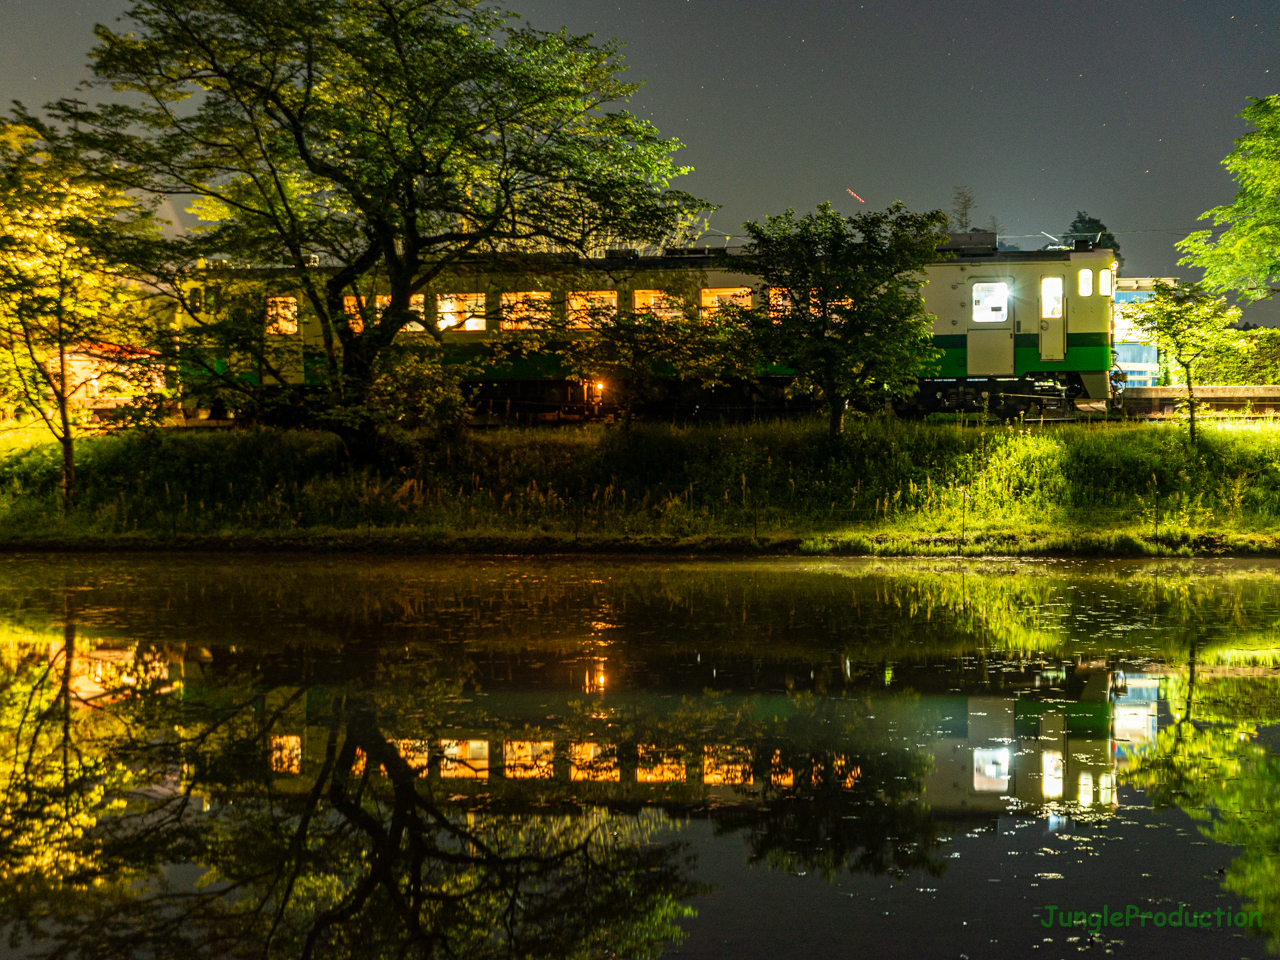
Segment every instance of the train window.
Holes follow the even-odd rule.
[[[402,331],[409,332],[425,332],[425,295],[411,295],[410,300],[410,310],[420,318],[418,321],[410,321],[402,327]],[[391,300],[390,295],[378,295],[375,299],[375,305],[379,315],[390,306]]]
[[[569,329],[586,329],[590,327],[592,320],[608,319],[616,315],[618,304],[618,293],[609,289],[595,291],[575,291],[568,294],[567,301],[567,318]]]
[[[1081,297],[1088,297],[1093,295],[1093,271],[1088,268],[1084,268],[1079,271],[1078,278],[1078,292]]]
[[[550,319],[551,293],[543,291],[504,293],[501,296],[501,328],[505,330],[522,330],[543,327]]]
[[[1100,296],[1110,297],[1113,292],[1113,275],[1111,269],[1104,269],[1099,271],[1098,278],[1098,292]]]
[[[751,287],[734,287],[732,288],[705,288],[701,290],[701,300],[702,316],[707,317],[712,317],[716,315],[722,305],[732,304],[749,309],[751,305]]]
[[[351,295],[343,297],[344,311],[348,325],[354,333],[359,334],[364,331],[364,321],[362,311],[364,298]]]
[[[482,331],[486,330],[485,303],[485,295],[480,293],[437,294],[437,322],[440,329],[460,328],[465,331]]]
[[[1064,278],[1060,277],[1042,277],[1040,293],[1040,307],[1042,319],[1055,319],[1063,317],[1064,291]]]
[[[651,313],[660,318],[668,320],[675,319],[681,316],[682,311],[678,300],[662,290],[635,290],[633,294],[634,312],[639,313]]]
[[[267,321],[266,334],[271,335],[292,335],[298,332],[298,305],[296,297],[273,297],[267,299]]]
[[[972,294],[973,300],[973,321],[979,323],[997,323],[1005,321],[1008,316],[1008,284],[1004,282],[981,282],[973,284]]]

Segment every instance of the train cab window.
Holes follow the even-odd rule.
[[[679,301],[662,290],[638,290],[633,291],[633,304],[635,313],[651,313],[662,319],[669,320],[678,318],[682,312]]]
[[[1113,295],[1113,275],[1111,269],[1104,269],[1099,271],[1098,278],[1098,292],[1100,296],[1109,297]]]
[[[550,319],[551,293],[544,291],[501,293],[501,328],[505,330],[523,330],[543,327]]]
[[[1088,268],[1084,268],[1079,271],[1078,278],[1078,292],[1081,297],[1087,297],[1092,296],[1094,275],[1092,270]]]
[[[440,329],[460,329],[465,331],[482,332],[486,329],[485,298],[484,293],[437,294],[437,322]]]
[[[273,297],[267,299],[267,321],[266,334],[271,335],[292,335],[298,332],[298,305],[296,297]]]
[[[1064,277],[1042,277],[1040,291],[1041,319],[1057,319],[1063,317],[1064,293]]]
[[[566,303],[568,327],[572,329],[589,329],[593,320],[607,319],[616,315],[618,306],[618,293],[612,290],[598,290],[596,291],[575,291],[568,294]]]
[[[419,320],[411,320],[400,329],[404,332],[425,332],[425,295],[411,295],[410,300],[410,311],[417,316]],[[378,316],[391,305],[391,297],[387,295],[379,295],[374,298]]]
[[[973,320],[977,323],[997,323],[1005,321],[1008,317],[1008,284],[1004,282],[981,282],[973,284]]]
[[[732,288],[705,288],[701,290],[700,304],[703,317],[715,317],[722,305],[733,304],[749,309],[751,305],[751,287],[734,287]]]

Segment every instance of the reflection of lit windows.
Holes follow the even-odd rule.
[[[703,782],[708,785],[749,785],[753,782],[750,751],[743,747],[707,745],[704,749],[704,759]]]
[[[730,288],[702,288],[700,298],[703,317],[713,317],[718,313],[721,307],[727,304],[733,304],[748,310],[751,306],[751,289],[747,287],[734,287]]]
[[[445,778],[466,779],[484,779],[488,777],[489,759],[489,746],[487,740],[440,740],[440,747],[442,752],[441,769],[441,776]]]
[[[266,334],[271,335],[292,335],[298,333],[298,305],[296,297],[273,297],[267,299],[267,321]]]
[[[284,736],[271,736],[270,741],[270,765],[272,773],[289,774],[297,774],[301,773],[302,749],[301,736],[286,735]]]
[[[977,323],[1000,323],[1008,318],[1008,284],[1003,282],[973,283],[972,298],[973,321]]]
[[[505,776],[512,779],[551,779],[553,774],[554,741],[508,741],[503,744],[503,764]]]
[[[1101,774],[1099,781],[1099,803],[1105,806],[1111,806],[1114,796],[1114,776],[1109,772]]]
[[[612,747],[590,742],[570,744],[570,780],[577,781],[620,782],[620,772]]]
[[[1092,773],[1086,771],[1080,774],[1078,782],[1078,802],[1083,806],[1088,806],[1092,805],[1094,797],[1094,783]]]
[[[1093,270],[1088,268],[1082,268],[1078,274],[1078,292],[1081,297],[1088,297],[1093,295]]]
[[[833,759],[833,772],[835,781],[839,783],[846,789],[852,789],[861,775],[860,765],[850,763],[845,755],[836,755]]]
[[[480,293],[437,294],[437,322],[440,330],[451,329],[478,332],[486,331],[485,302],[485,294]]]
[[[532,291],[526,292],[503,293],[500,298],[501,316],[501,329],[506,330],[523,330],[541,327],[550,319],[551,294],[548,292]]]
[[[1060,750],[1044,750],[1041,755],[1042,793],[1045,799],[1054,799],[1062,797],[1064,785],[1064,773],[1063,756]]]
[[[1011,751],[1007,748],[975,748],[973,752],[973,789],[978,792],[1005,793],[1009,788]]]
[[[782,788],[791,788],[794,784],[794,775],[792,769],[782,766],[782,760],[780,750],[775,750],[771,766],[771,778],[773,785]]]
[[[1113,287],[1112,283],[1113,277],[1112,271],[1108,269],[1099,270],[1098,279],[1098,292],[1100,296],[1110,297],[1113,292]]]
[[[414,739],[395,739],[390,742],[412,770],[419,774],[424,773],[428,765],[428,745],[426,741]]]
[[[639,763],[636,776],[638,783],[675,783],[684,782],[686,775],[685,763],[679,753],[679,747],[676,751],[668,752],[652,745],[638,745]]]
[[[634,312],[638,314],[652,314],[663,320],[671,320],[679,318],[682,314],[682,310],[678,300],[668,295],[664,290],[634,290],[633,295]]]
[[[594,322],[613,318],[617,314],[618,296],[617,291],[604,290],[600,291],[577,291],[569,293],[567,299],[567,321],[569,329],[589,329]]]
[[[1041,314],[1041,319],[1057,319],[1063,317],[1064,285],[1064,279],[1060,276],[1055,277],[1042,277],[1040,294]]]

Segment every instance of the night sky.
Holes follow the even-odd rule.
[[[1123,275],[1194,275],[1178,265],[1173,243],[1197,227],[1198,214],[1232,198],[1234,185],[1219,163],[1246,128],[1237,115],[1249,98],[1280,90],[1280,0],[1261,2],[1016,2],[1012,0],[854,0],[641,0],[622,4],[590,0],[504,0],[533,26],[624,40],[630,79],[645,82],[630,109],[687,145],[678,158],[697,170],[678,185],[723,206],[711,219],[720,236],[739,234],[743,220],[830,200],[847,213],[861,207],[846,188],[880,208],[898,198],[914,209],[948,208],[954,185],[968,185],[976,195],[975,224],[995,216],[1011,242],[1034,248],[1039,231],[1061,232],[1081,208],[1105,221],[1120,240],[1126,260]],[[121,0],[0,0],[0,88],[5,98],[37,103],[64,95],[82,78],[94,21],[111,21],[127,4]],[[1268,306],[1251,318],[1280,324],[1280,305]]]

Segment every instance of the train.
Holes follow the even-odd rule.
[[[1113,251],[1079,240],[1073,248],[1030,251],[1001,250],[994,232],[952,233],[940,250],[945,259],[925,269],[923,296],[926,309],[934,316],[933,341],[942,358],[933,375],[920,379],[917,393],[891,403],[899,416],[920,417],[933,413],[980,411],[1003,418],[1068,413],[1077,401],[1112,399],[1112,304],[1117,266]],[[690,247],[645,254],[636,250],[612,250],[593,260],[551,253],[458,262],[413,300],[422,322],[409,325],[403,336],[427,336],[426,326],[439,323],[448,353],[458,358],[479,355],[487,338],[531,326],[531,315],[555,315],[571,337],[589,312],[660,310],[663,303],[681,302],[710,315],[729,302],[751,305],[760,295],[758,277],[724,269],[718,248]],[[468,383],[478,421],[539,423],[613,418],[629,385],[625,380],[586,380],[573,376],[559,357],[550,353],[507,360]],[[810,412],[818,400],[790,390],[793,373],[773,364],[755,378],[708,387],[670,380],[644,397],[644,413],[660,420],[743,419]],[[319,326],[296,296],[269,297],[266,311],[269,337],[277,351],[297,348],[297,363],[288,364],[290,380],[307,381],[305,353],[318,354],[323,340]],[[355,297],[348,297],[350,313],[359,312]]]

